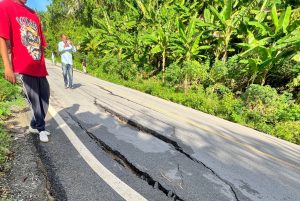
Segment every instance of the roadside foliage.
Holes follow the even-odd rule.
[[[11,111],[12,107],[19,107],[24,106],[24,102],[21,96],[20,92],[20,88],[14,85],[12,85],[7,81],[5,80],[3,76],[0,76],[0,178],[2,172],[6,170],[5,169],[4,163],[8,160],[8,156],[10,152],[10,148],[12,140],[10,135],[5,128],[5,123],[7,119],[11,115]],[[0,62],[0,74],[3,75],[4,71],[2,62]]]

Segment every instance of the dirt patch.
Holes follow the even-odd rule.
[[[11,117],[6,123],[7,128],[10,132],[13,140],[13,144],[10,155],[11,161],[7,163],[7,167],[6,175],[0,175],[0,197],[0,201],[3,198],[10,198],[11,200],[34,201],[41,201],[52,200],[48,190],[50,185],[47,181],[46,172],[40,159],[38,155],[35,147],[33,143],[33,138],[37,137],[27,132],[28,118],[28,110],[24,110],[20,111],[15,111]]]

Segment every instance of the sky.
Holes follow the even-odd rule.
[[[31,8],[38,11],[46,11],[46,6],[50,4],[51,2],[51,0],[27,0],[27,4],[26,5]]]

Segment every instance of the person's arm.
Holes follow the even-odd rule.
[[[69,51],[72,51],[73,47],[71,45],[67,47],[66,46],[65,48],[63,43],[59,43],[58,48],[59,52],[62,53]]]
[[[68,43],[69,46],[73,48],[72,49],[71,48],[72,52],[76,52],[77,50],[75,46],[76,45],[73,45],[72,41],[69,40]]]
[[[5,39],[1,37],[0,38],[0,52],[3,62],[5,70],[5,78],[9,81],[14,84],[16,83],[16,77],[13,71],[13,69],[11,63],[9,59],[9,56],[7,44]]]
[[[9,49],[7,43],[10,39],[10,35],[11,33],[9,15],[8,17],[7,11],[4,7],[0,7],[0,52],[3,62],[5,70],[5,78],[9,81],[14,84],[16,82],[16,78],[9,58]]]

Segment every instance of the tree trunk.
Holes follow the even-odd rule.
[[[261,81],[261,86],[264,86],[267,78],[267,75],[269,71],[269,70],[270,69],[266,70],[263,74]]]
[[[166,52],[164,49],[163,53],[162,58],[163,56],[162,60],[163,58],[162,63],[162,81],[164,84],[165,80],[165,70],[166,56]]]
[[[188,80],[188,75],[186,69],[184,69],[185,74],[184,77],[184,91],[186,95],[188,88],[188,83],[189,85]],[[186,60],[188,63],[191,59],[190,54],[188,54],[186,58]]]
[[[226,62],[228,58],[228,49],[231,36],[232,30],[231,32],[231,28],[229,28],[225,33],[225,38],[224,42],[225,48],[224,54],[222,60],[222,61]]]
[[[188,80],[187,73],[185,73],[184,85],[184,89],[185,95],[187,92],[188,84]]]
[[[264,86],[266,81],[265,75],[262,79],[261,84],[261,86]]]
[[[159,57],[157,57],[157,67],[156,71],[159,72],[160,72],[161,68],[161,58]]]
[[[122,57],[122,48],[120,48],[118,52],[118,60],[121,61]]]
[[[228,52],[226,48],[223,56],[222,59],[222,61],[226,62],[228,57]]]

